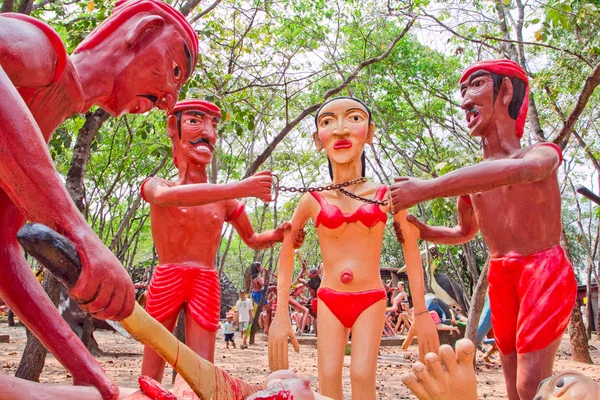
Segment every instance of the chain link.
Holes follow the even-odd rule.
[[[347,191],[345,189],[339,188],[340,192],[349,197],[366,203],[379,205],[382,206],[387,206],[388,202],[387,200],[381,200],[365,198],[355,194]]]
[[[278,185],[279,179],[276,180],[277,183],[275,187],[276,191],[289,192],[294,193],[319,192],[335,190],[338,190],[345,195],[351,198],[367,203],[385,206],[389,203],[387,200],[380,201],[380,200],[365,198],[349,192],[342,188],[357,184],[367,182],[367,178],[362,177],[357,179],[337,184],[330,184],[326,186],[314,187],[301,187],[299,188],[282,186]]]

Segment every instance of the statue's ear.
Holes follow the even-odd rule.
[[[369,125],[366,143],[370,145],[374,144],[373,143],[374,133],[376,127],[375,122],[371,121]]]
[[[315,131],[312,135],[317,151],[319,152],[323,149],[323,145],[319,137],[318,132],[319,131]]]
[[[175,115],[170,115],[167,119],[167,131],[168,137],[172,139],[172,140],[176,138],[177,132],[177,119]]]
[[[127,33],[126,41],[130,47],[139,47],[148,42],[158,33],[165,23],[164,19],[162,17],[155,15],[144,17],[138,20],[134,27]]]
[[[508,107],[513,97],[513,87],[512,82],[508,77],[504,77],[502,80],[502,86],[504,90],[503,94],[502,95],[502,104],[507,107]]]

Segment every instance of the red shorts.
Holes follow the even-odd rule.
[[[177,315],[182,307],[186,302],[186,312],[190,313],[194,321],[202,328],[210,332],[216,332],[219,328],[220,304],[220,283],[217,269],[190,265],[166,264],[157,266],[154,271],[148,290],[146,310],[150,315],[160,322]]]
[[[563,249],[558,245],[547,250],[524,257],[517,253],[512,253],[500,258],[491,259],[489,269],[489,294],[492,317],[492,323],[497,346],[503,354],[509,354],[515,351],[520,354],[531,352],[545,348],[552,342],[561,337],[566,329],[575,303],[577,286],[572,266],[565,256]]]

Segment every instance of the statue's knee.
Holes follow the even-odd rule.
[[[517,380],[517,391],[520,398],[525,399],[533,399],[533,398],[542,379],[538,376],[534,376],[531,374],[525,374],[519,376]]]
[[[371,369],[366,367],[364,364],[360,363],[353,362],[351,368],[350,374],[352,386],[358,385],[364,387],[370,385],[375,385],[375,373]]]

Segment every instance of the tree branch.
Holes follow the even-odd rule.
[[[244,179],[254,174],[258,169],[270,156],[276,147],[294,127],[304,119],[308,115],[318,110],[321,104],[315,104],[305,109],[293,120],[286,125],[267,146],[265,150],[261,153],[249,167],[244,176]],[[403,30],[380,56],[366,60],[360,63],[348,77],[344,81],[344,82],[335,88],[330,89],[323,95],[323,100],[325,100],[341,91],[351,83],[364,68],[375,63],[379,62],[388,57],[395,46],[406,34],[415,22],[416,15],[408,23]]]
[[[600,63],[595,66],[586,79],[575,106],[564,122],[561,130],[558,135],[553,141],[557,145],[564,149],[568,141],[568,137],[572,131],[575,124],[588,103],[589,99],[600,82]]]
[[[514,40],[506,38],[501,38],[490,36],[481,36],[485,39],[499,41],[504,42],[508,42],[526,45],[543,47],[551,49],[571,55],[579,59],[587,64],[591,69],[594,65],[586,59],[586,58],[579,54],[566,49],[559,48],[554,46],[542,43],[534,42],[530,42],[518,40]]]
[[[204,10],[194,17],[189,21],[190,23],[191,24],[195,22],[206,15],[216,7],[222,0],[216,0],[215,2],[210,5]]]
[[[467,37],[458,33],[458,32],[454,30],[434,16],[427,13],[421,10],[424,16],[434,20],[436,23],[457,37],[470,42],[476,43],[493,50],[498,52],[498,49],[488,43],[484,41],[479,40]]]

